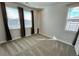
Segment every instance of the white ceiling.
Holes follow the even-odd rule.
[[[38,8],[41,8],[54,5],[58,3],[57,2],[51,3],[53,2],[29,2],[28,4],[31,6]]]
[[[23,2],[21,3],[30,7],[37,8],[44,8],[48,6],[53,6],[63,4],[61,5],[66,5],[72,3],[70,2]]]

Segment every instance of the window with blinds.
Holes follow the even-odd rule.
[[[18,8],[8,7],[6,7],[7,16],[8,20],[8,23],[9,29],[20,29],[20,24],[19,15]]]
[[[74,8],[69,8],[67,18],[65,30],[70,31],[78,31],[79,25],[79,7],[72,7]]]
[[[24,10],[24,16],[25,28],[31,28],[32,26],[32,20],[31,11],[28,11]]]

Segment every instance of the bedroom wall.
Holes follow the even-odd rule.
[[[1,5],[0,8],[0,43],[6,42],[6,40],[4,39],[6,39],[4,27],[2,16],[1,12],[2,14],[1,9]]]
[[[38,15],[37,17],[38,13],[39,15],[38,10],[29,8],[23,5],[16,3],[12,3],[8,2],[7,1],[6,6],[17,7],[21,7],[27,10],[34,10],[34,23],[35,29],[35,33],[37,33],[37,29],[39,25],[38,22]],[[6,42],[5,33],[5,31],[3,21],[3,20],[1,12],[1,8],[0,11],[0,43]],[[12,36],[13,40],[20,38],[20,29],[10,29],[10,32]],[[26,28],[26,36],[32,35],[31,34],[31,28]]]
[[[34,11],[35,15],[34,13],[35,17],[34,16],[35,20],[34,22],[35,24],[35,34],[37,32],[37,28],[41,29],[40,30],[40,34],[41,34],[51,37],[56,36],[56,38],[58,38],[60,40],[67,42],[71,44],[74,38],[75,34],[75,32],[70,32],[65,30],[66,20],[67,13],[68,7],[64,5],[58,5],[54,6],[49,7],[51,6],[48,7],[45,7],[43,10],[38,12],[37,10]],[[0,26],[0,33],[1,31],[0,36],[1,36],[0,39],[1,41],[0,42],[6,41],[5,38],[5,33],[3,23],[1,15],[0,17],[0,23],[1,21]],[[13,30],[10,30],[13,38],[20,37],[20,33],[19,35],[20,32],[19,29],[15,30],[17,29]],[[6,3],[6,5],[15,7],[19,6],[28,10],[31,10],[25,6],[15,3]],[[27,29],[26,30],[27,36],[30,35],[30,28],[29,28]]]
[[[70,44],[72,44],[72,43],[74,39],[75,33],[77,32],[73,32],[67,31],[65,30],[66,22],[66,20],[68,8],[67,6],[63,4],[63,6],[61,3],[60,5],[52,6],[47,7],[42,10],[41,13],[42,16],[40,17],[42,17],[41,22],[41,29],[40,33],[49,37],[53,38],[54,35],[57,39],[58,37],[58,41],[59,40],[66,42]]]

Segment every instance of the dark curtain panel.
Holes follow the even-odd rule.
[[[23,8],[19,7],[18,8],[20,21],[20,25],[21,29],[20,28],[21,33],[21,37],[24,37],[25,35],[25,29],[24,18]]]
[[[10,33],[8,25],[8,21],[6,11],[5,3],[4,2],[0,2],[1,6],[1,8],[3,19],[5,29],[6,39],[7,41],[12,40],[11,34]]]
[[[72,45],[75,45],[78,38],[79,32],[79,28],[76,34],[73,42]]]
[[[32,19],[32,23],[31,34],[34,34],[34,13],[35,12],[31,11]]]

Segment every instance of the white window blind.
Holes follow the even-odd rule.
[[[6,9],[8,20],[8,25],[10,29],[19,29],[20,27],[20,22],[19,17],[18,8],[6,7]]]
[[[79,26],[79,7],[72,7],[74,8],[69,8],[68,13],[66,24],[66,26],[65,30],[70,31],[77,31]]]
[[[31,28],[32,26],[32,19],[31,12],[29,11],[25,11],[24,9],[24,18],[25,24],[25,28]]]

